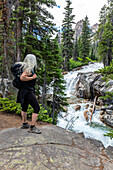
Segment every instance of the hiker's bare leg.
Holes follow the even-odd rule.
[[[34,126],[36,125],[37,117],[38,119],[38,114],[34,113],[32,115],[32,120],[31,125]]]
[[[32,115],[32,122],[29,130],[27,131],[31,133],[41,134],[41,132],[36,126],[35,127],[38,116],[38,114],[34,113]]]
[[[27,112],[21,111],[21,114],[23,123],[26,123],[27,121]]]

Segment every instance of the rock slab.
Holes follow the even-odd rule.
[[[16,170],[43,170],[85,170],[113,170],[113,147],[109,147],[105,149],[101,142],[96,140],[88,139],[84,138],[84,134],[77,134],[73,132],[63,129],[57,126],[52,125],[50,126],[45,126],[39,127],[43,134],[33,134],[29,133],[26,129],[17,128],[13,128],[5,130],[0,131],[0,170],[7,170],[11,169]]]

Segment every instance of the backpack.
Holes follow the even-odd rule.
[[[22,64],[18,63],[15,63],[15,64],[11,66],[11,71],[14,77],[13,82],[13,86],[18,89],[20,89],[22,87],[23,83],[20,79],[20,77],[23,71],[22,70]]]

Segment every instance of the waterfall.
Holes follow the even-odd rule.
[[[87,109],[88,112],[91,108],[93,104],[93,102],[87,101],[84,99],[79,99],[75,96],[74,96],[77,82],[79,78],[77,75],[79,73],[84,73],[93,72],[103,67],[103,64],[101,63],[90,63],[89,65],[85,66],[83,66],[80,70],[74,71],[69,72],[68,74],[64,75],[64,78],[66,82],[66,90],[65,92],[72,102],[72,104],[69,104],[67,113],[65,112],[61,112],[59,113],[57,126],[79,133],[83,132],[85,137],[88,138],[96,139],[101,141],[105,147],[112,146],[113,146],[113,139],[111,139],[108,137],[103,135],[110,131],[111,129],[111,128],[102,123],[99,118],[99,111],[95,111],[92,118],[92,122],[87,122],[85,118],[84,119],[84,114],[83,114],[86,109],[86,105],[89,106]],[[78,104],[80,106],[80,110],[76,111],[74,106]],[[73,101],[75,101],[74,105],[73,102]],[[90,113],[91,112],[87,113],[90,114]]]

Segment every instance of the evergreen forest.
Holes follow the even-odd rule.
[[[39,116],[40,120],[51,122],[56,124],[57,119],[57,115],[61,109],[63,111],[63,106],[67,106],[67,100],[65,92],[65,83],[63,75],[63,72],[70,71],[75,68],[84,65],[88,64],[88,62],[103,62],[105,68],[111,67],[113,56],[113,0],[108,0],[107,5],[102,6],[100,13],[100,17],[98,31],[92,37],[88,15],[84,16],[82,32],[81,35],[74,38],[75,33],[72,27],[76,20],[76,16],[73,13],[72,3],[71,0],[66,0],[66,5],[64,14],[64,18],[62,22],[62,29],[60,33],[55,26],[54,20],[54,16],[49,12],[48,8],[53,8],[57,5],[55,0],[0,0],[0,74],[1,86],[0,88],[1,92],[0,97],[2,108],[0,109],[7,111],[20,113],[21,108],[16,103],[16,95],[17,91],[12,87],[12,83],[13,77],[11,73],[11,67],[14,63],[19,61],[23,61],[27,54],[32,54],[36,55],[38,68],[37,67],[36,73],[38,76],[36,84],[36,95],[38,99],[41,106],[41,112],[45,114]],[[110,75],[109,77],[113,79],[113,67],[110,71]],[[5,90],[5,83],[8,79],[8,91]],[[102,73],[108,76],[108,72],[103,70]],[[33,108],[29,108],[29,116],[31,113]],[[52,94],[50,96],[49,91],[52,90]]]

